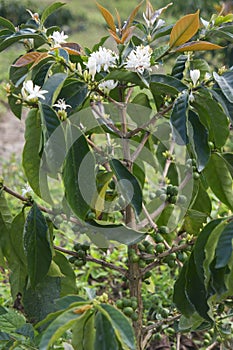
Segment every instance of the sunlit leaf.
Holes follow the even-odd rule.
[[[199,9],[197,12],[193,14],[189,14],[183,17],[179,20],[177,22],[174,26],[171,32],[170,36],[170,40],[169,45],[170,43],[170,48],[181,45],[188,41],[189,39],[195,35],[198,30],[200,25],[199,22]]]
[[[96,2],[97,5],[101,13],[109,27],[113,32],[116,32],[116,27],[114,21],[114,19],[111,13],[105,8]]]
[[[176,52],[194,51],[200,51],[213,50],[221,49],[225,48],[219,45],[204,41],[195,41],[193,42],[189,42],[182,45],[175,49]]]

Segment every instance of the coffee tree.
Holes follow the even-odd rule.
[[[228,41],[232,41],[233,14],[213,15],[209,21],[201,19],[199,11],[183,16],[173,25],[169,25],[161,18],[172,3],[156,11],[148,0],[140,17],[142,2],[133,10],[126,21],[122,21],[117,10],[115,17],[104,7],[97,5],[106,23],[109,35],[103,38],[90,50],[68,40],[68,36],[57,27],[45,27],[45,20],[64,4],[58,2],[51,5],[40,15],[29,11],[30,19],[18,28],[5,18],[0,18],[0,50],[3,51],[13,44],[24,45],[26,53],[16,58],[9,71],[9,83],[6,88],[10,108],[17,118],[21,118],[23,107],[27,108],[25,139],[22,161],[28,183],[22,194],[7,186],[7,178],[1,181],[0,213],[1,237],[1,265],[9,267],[11,291],[16,311],[2,307],[0,318],[2,348],[43,349],[57,348],[74,349],[146,349],[152,339],[158,339],[163,331],[170,336],[171,344],[175,344],[174,333],[212,329],[213,343],[222,342],[230,334],[231,300],[233,289],[232,241],[233,231],[232,211],[233,205],[232,187],[233,163],[231,128],[233,105],[233,69],[208,61],[210,50],[220,52]],[[87,282],[91,267],[105,272],[100,289],[87,288],[87,297],[77,292],[77,283],[74,271],[83,271]],[[170,298],[158,296],[158,283],[165,287],[168,270],[175,282]],[[73,249],[65,239],[65,244],[59,246],[59,224],[63,227],[65,237],[74,233]],[[13,215],[8,208],[12,196],[22,202],[21,210]],[[111,287],[111,279],[117,279],[118,283],[115,295]]]

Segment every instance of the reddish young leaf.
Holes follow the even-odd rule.
[[[177,21],[172,30],[170,36],[170,43],[169,41],[170,48],[184,44],[186,42],[195,35],[198,30],[200,25],[199,22],[199,9],[197,12],[193,14],[189,14],[183,17],[179,20]]]
[[[195,51],[210,50],[223,49],[223,47],[209,42],[203,41],[192,41],[194,42],[189,42],[182,45],[175,49],[176,52]]]
[[[29,52],[19,58],[12,66],[17,67],[22,67],[27,65],[38,60],[40,57],[40,56],[44,54],[45,53],[37,52]],[[48,55],[47,53],[46,55]]]
[[[96,2],[97,5],[101,13],[109,27],[113,32],[116,32],[116,27],[114,21],[114,19],[111,13],[106,9],[102,6]]]

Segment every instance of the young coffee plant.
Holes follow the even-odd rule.
[[[200,11],[182,16],[174,25],[168,25],[162,17],[172,4],[156,10],[148,0],[144,5],[140,2],[127,19],[122,20],[116,10],[115,18],[106,8],[96,3],[106,23],[108,34],[90,49],[68,40],[68,36],[57,27],[45,27],[46,19],[65,4],[53,3],[40,14],[29,11],[30,17],[26,23],[17,28],[6,18],[0,18],[0,52],[14,44],[23,45],[27,51],[12,63],[6,88],[10,108],[17,118],[21,118],[23,108],[27,110],[25,140],[22,162],[27,182],[22,194],[9,186],[6,178],[1,180],[0,213],[0,230],[1,267],[9,269],[11,292],[15,309],[2,307],[0,315],[0,344],[4,349],[15,348],[44,350],[53,348],[87,350],[91,349],[136,350],[149,349],[153,342],[166,341],[170,348],[180,348],[181,332],[201,332],[195,343],[201,348],[209,345],[213,348],[222,342],[229,344],[232,331],[233,258],[232,251],[233,225],[233,196],[232,189],[233,161],[231,128],[233,108],[233,72],[231,67],[223,67],[219,61],[208,61],[211,51],[219,52],[232,40],[233,14],[214,14],[209,21],[200,17]],[[22,202],[21,209],[13,216],[8,206],[12,196]]]

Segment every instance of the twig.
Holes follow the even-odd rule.
[[[117,106],[117,107],[122,108],[124,107],[124,103],[119,102],[115,100],[108,95],[104,93],[104,92],[97,88],[95,91],[101,96],[105,98],[110,102]]]
[[[211,345],[206,348],[206,350],[210,350],[214,348],[215,346],[219,344],[216,340],[215,342],[211,344]]]
[[[126,269],[120,267],[113,264],[100,259],[93,258],[92,256],[88,255],[86,257],[87,262],[88,261],[93,262],[102,266],[108,268],[112,270],[114,270],[124,275],[126,275],[127,271]],[[73,251],[69,250],[66,249],[58,246],[54,246],[54,249],[61,252],[65,253],[72,256],[76,256],[78,257],[77,253]]]
[[[95,116],[95,114],[100,118],[104,125],[105,125],[113,131],[119,136],[121,137],[123,136],[121,131],[111,122],[109,122],[107,118],[104,118],[104,116],[102,114],[97,108],[94,102],[93,104],[92,102],[91,107],[94,113],[94,118]]]
[[[131,161],[134,162],[142,150],[150,135],[151,134],[147,131],[144,136],[138,147],[132,155],[131,157]]]
[[[170,156],[167,160],[166,158],[166,161],[163,173],[163,179],[165,179],[168,173],[169,168],[172,162],[172,159],[171,161]],[[169,151],[169,154],[173,155],[172,154],[174,150],[175,144],[175,143],[176,142],[172,141]]]
[[[177,338],[176,336],[177,339],[176,350],[180,350],[180,344],[181,346],[180,342],[181,338],[181,334],[179,333],[177,333]]]

